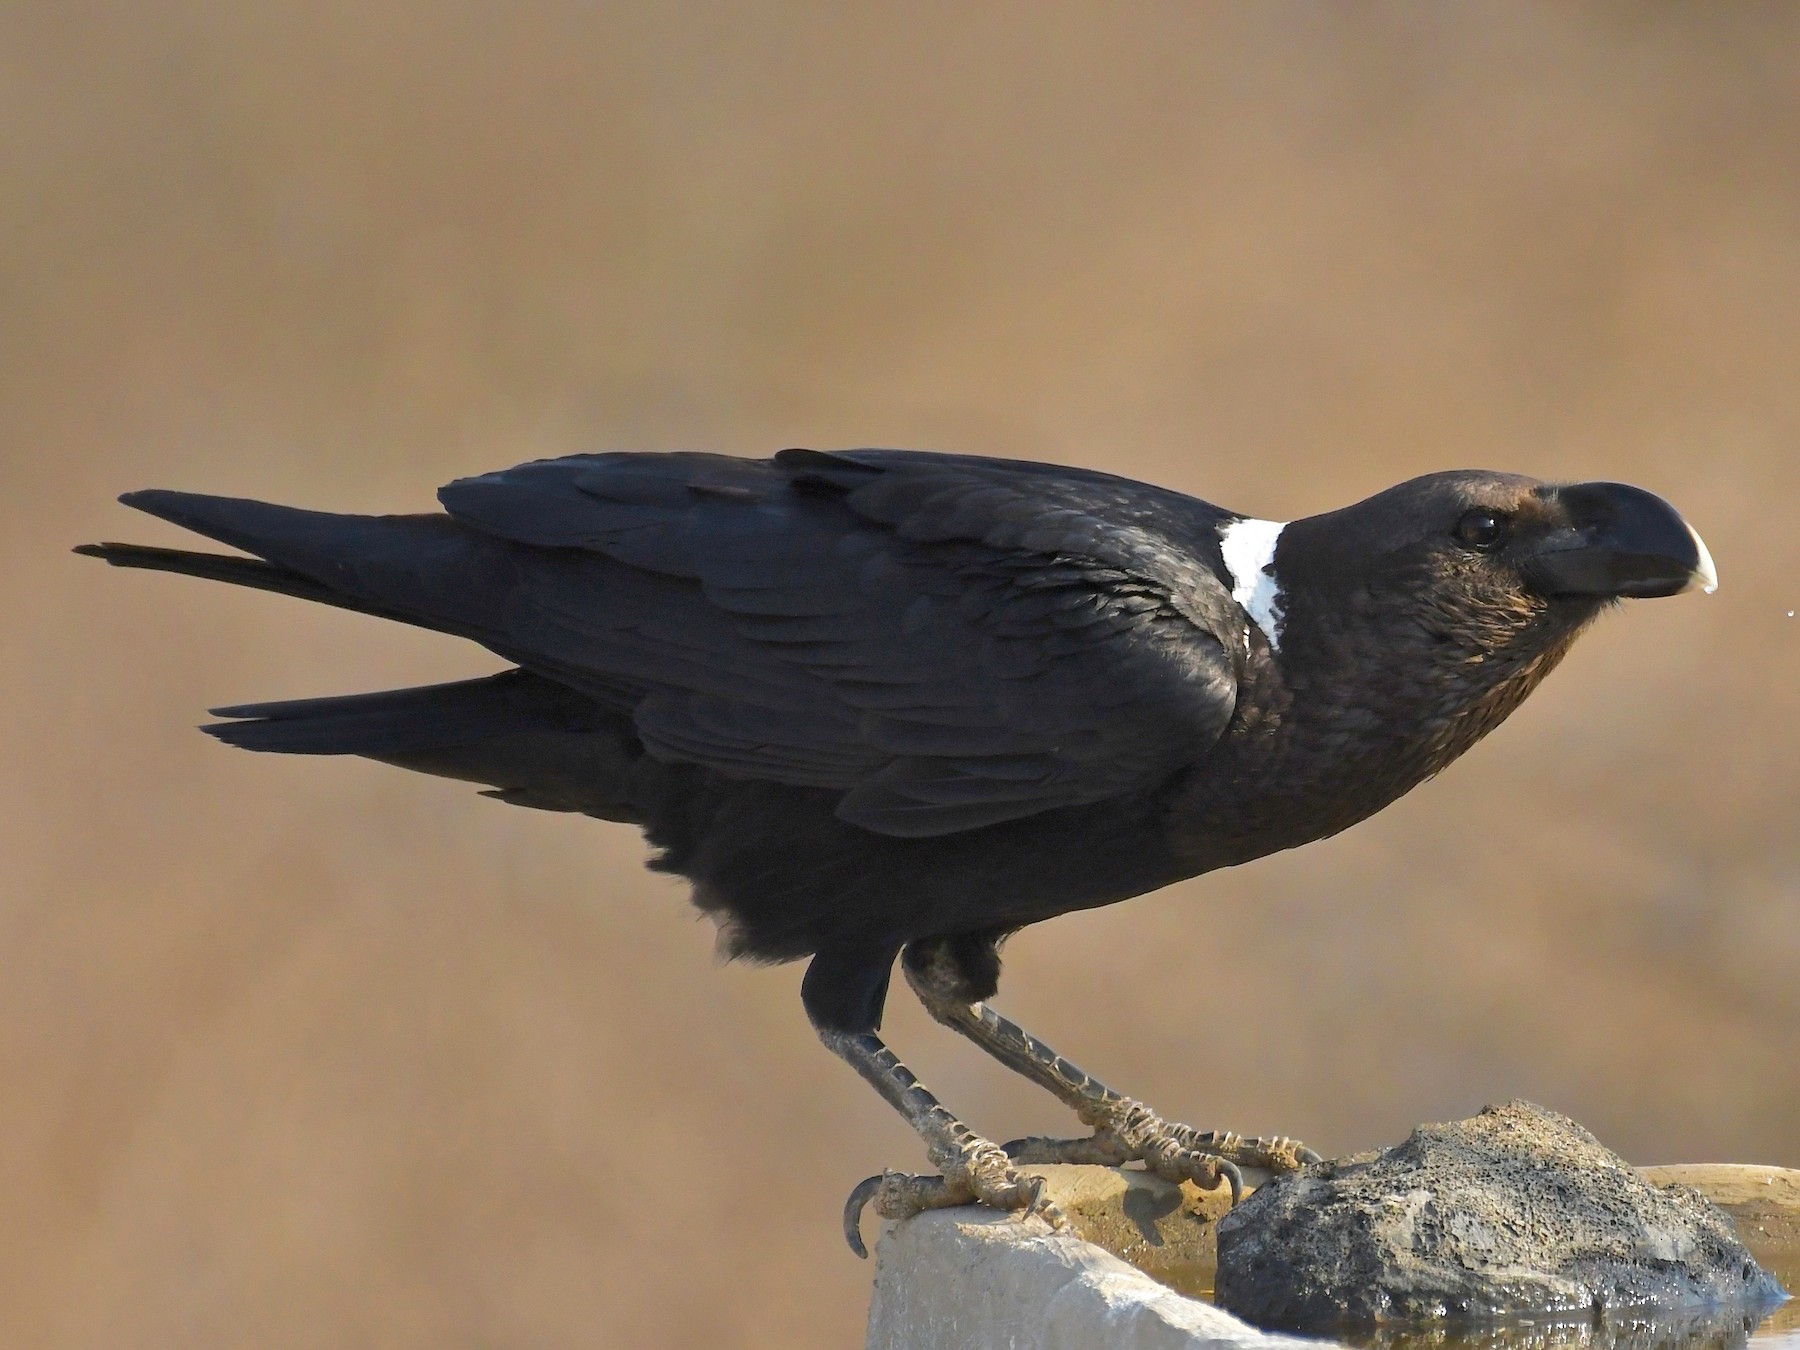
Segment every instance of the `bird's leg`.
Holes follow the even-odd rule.
[[[992,936],[934,939],[909,945],[902,959],[906,977],[929,1013],[1007,1066],[1056,1095],[1096,1131],[1090,1138],[1070,1140],[1031,1138],[1010,1142],[1004,1149],[1016,1163],[1078,1162],[1111,1165],[1140,1160],[1151,1170],[1172,1181],[1190,1180],[1208,1189],[1228,1180],[1235,1202],[1241,1190],[1240,1166],[1253,1166],[1284,1173],[1318,1160],[1319,1155],[1296,1141],[1281,1137],[1244,1137],[1228,1132],[1202,1131],[1164,1120],[1144,1104],[1108,1087],[984,1004],[998,978],[998,957]]]
[[[889,1171],[866,1179],[853,1190],[844,1210],[844,1232],[850,1248],[861,1258],[868,1254],[858,1229],[862,1208],[872,1201],[881,1216],[900,1220],[930,1209],[981,1202],[1000,1209],[1036,1213],[1059,1229],[1067,1223],[1057,1206],[1041,1196],[1042,1180],[1020,1172],[1000,1146],[974,1133],[929,1092],[877,1035],[895,950],[879,951],[827,951],[816,954],[802,983],[802,1000],[824,1045],[852,1066],[918,1133],[941,1176],[917,1176]]]
[[[1091,1162],[1112,1165],[1137,1160],[1171,1181],[1191,1180],[1210,1190],[1222,1177],[1231,1182],[1234,1204],[1241,1189],[1240,1167],[1248,1166],[1286,1173],[1320,1160],[1317,1152],[1288,1137],[1242,1136],[1230,1131],[1200,1131],[1188,1125],[1166,1121],[1144,1103],[1115,1091],[1061,1056],[1033,1035],[980,1002],[941,1009],[927,1006],[934,1016],[1067,1103],[1096,1134],[1084,1139],[1025,1138],[1004,1145],[1013,1161],[1026,1163]]]
[[[918,1176],[890,1171],[867,1179],[853,1190],[844,1210],[844,1232],[849,1245],[860,1258],[867,1255],[859,1230],[860,1211],[871,1201],[884,1218],[907,1218],[925,1210],[979,1202],[1001,1209],[1037,1213],[1059,1229],[1066,1221],[1056,1206],[1041,1196],[1042,1179],[1019,1172],[1004,1148],[978,1135],[943,1106],[875,1033],[819,1030],[823,1043],[846,1061],[902,1115],[924,1140],[930,1161],[943,1175]]]

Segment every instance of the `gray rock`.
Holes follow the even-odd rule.
[[[1751,1308],[1776,1302],[1783,1292],[1739,1240],[1728,1217],[1697,1192],[1682,1186],[1654,1187],[1573,1121],[1528,1103],[1514,1102],[1460,1122],[1421,1127],[1395,1148],[1320,1164],[1261,1188],[1218,1225],[1217,1303],[1256,1324],[1300,1331],[1418,1322],[1480,1323],[1545,1312],[1600,1320],[1611,1310],[1684,1307]]]

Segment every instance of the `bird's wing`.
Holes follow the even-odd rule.
[[[439,497],[456,521],[518,546],[498,649],[549,674],[623,690],[650,752],[738,776],[841,790],[841,818],[895,836],[942,835],[1152,787],[1204,753],[1232,717],[1243,618],[1215,574],[1217,512],[1194,500],[1101,474],[992,460],[865,450],[840,454],[789,451],[769,462],[699,455],[588,455],[534,463],[450,484]]]

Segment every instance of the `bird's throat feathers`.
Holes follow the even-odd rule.
[[[1237,717],[1218,750],[1242,765],[1232,801],[1197,794],[1176,804],[1177,833],[1190,835],[1195,848],[1210,849],[1224,836],[1260,834],[1277,818],[1293,836],[1287,848],[1337,832],[1373,814],[1443,769],[1513,712],[1558,663],[1605,602],[1549,602],[1513,591],[1404,585],[1394,588],[1283,586],[1279,642],[1253,642],[1240,688]]]

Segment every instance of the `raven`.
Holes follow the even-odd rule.
[[[485,785],[500,801],[636,824],[658,851],[651,867],[687,878],[728,954],[773,962],[810,957],[801,997],[818,1034],[915,1127],[941,1177],[885,1173],[857,1186],[844,1213],[851,1248],[865,1202],[892,1216],[973,1200],[1061,1219],[1018,1161],[1141,1161],[1164,1176],[1238,1190],[1240,1164],[1290,1170],[1318,1157],[1293,1140],[1194,1131],[1105,1086],[991,1009],[1003,939],[1024,926],[1327,837],[1369,816],[1443,768],[1512,712],[1610,602],[1716,586],[1706,546],[1668,503],[1641,488],[1462,470],[1419,477],[1340,510],[1282,524],[1246,517],[1179,493],[1083,468],[919,452],[786,450],[765,461],[698,453],[570,455],[453,482],[438,494],[444,512],[370,518],[165,490],[128,493],[121,501],[254,556],[241,557],[112,543],[77,549],[107,561],[276,591],[473,639],[513,665],[490,677],[423,688],[216,709],[215,737],[248,750],[361,756]],[[1073,1107],[1093,1136],[997,1145],[971,1131],[920,1084],[877,1035],[895,959],[932,1016]]]

